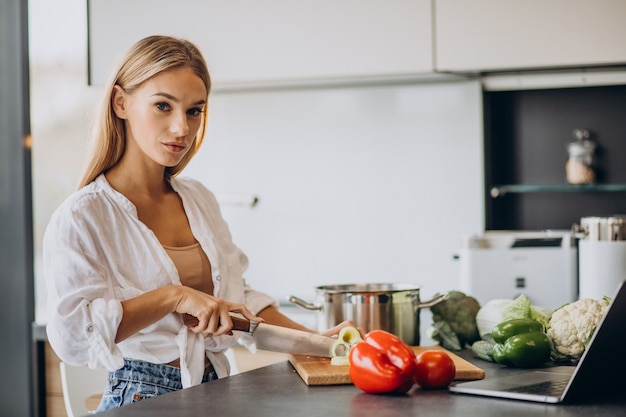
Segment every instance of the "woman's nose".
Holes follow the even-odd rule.
[[[179,137],[186,136],[189,132],[189,126],[186,113],[181,114],[177,114],[173,116],[172,121],[170,127],[171,132],[175,135]]]

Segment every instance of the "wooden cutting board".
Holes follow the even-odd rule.
[[[299,355],[289,355],[289,361],[307,385],[339,385],[352,383],[349,376],[349,366],[345,365],[339,366],[330,364],[330,358]],[[451,357],[455,364],[456,369],[455,380],[474,380],[483,379],[485,375],[484,371],[466,360],[440,346],[415,346],[411,348],[418,354],[425,350],[434,349],[444,351]]]

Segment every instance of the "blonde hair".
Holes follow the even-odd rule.
[[[198,48],[192,43],[186,40],[167,36],[153,35],[140,40],[131,47],[123,58],[118,68],[107,82],[104,96],[94,122],[91,138],[91,155],[86,168],[79,183],[79,188],[88,184],[101,174],[116,165],[123,155],[126,145],[124,121],[116,116],[113,110],[112,101],[114,86],[118,85],[130,93],[153,77],[165,71],[176,68],[185,67],[192,69],[204,82],[207,93],[207,103],[211,85],[210,77],[206,62]],[[203,141],[206,128],[207,112],[203,112],[201,124],[195,139],[193,147],[176,166],[165,168],[165,178],[177,175],[189,162],[199,149]]]

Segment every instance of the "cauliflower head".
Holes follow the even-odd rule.
[[[581,357],[585,349],[586,345],[607,309],[608,305],[607,302],[586,298],[568,304],[554,311],[549,321],[547,333],[554,343],[554,347],[557,352],[572,359],[577,359]]]

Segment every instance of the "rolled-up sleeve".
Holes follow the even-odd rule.
[[[43,243],[44,261],[44,272],[48,294],[48,311],[47,336],[52,347],[61,360],[76,366],[87,365],[92,368],[105,367],[111,371],[123,366],[123,357],[115,342],[116,332],[122,317],[122,303],[117,299],[99,267],[97,248],[90,232],[90,225],[84,221],[83,217],[75,215],[75,209],[67,206],[54,214],[47,228]]]

